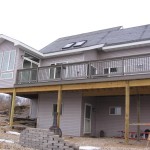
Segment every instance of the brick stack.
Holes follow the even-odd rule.
[[[49,131],[48,129],[31,128],[26,128],[28,129],[23,130],[20,136],[20,140],[19,141],[20,145],[22,145],[22,146],[36,149],[43,150],[78,150],[79,148],[73,144],[71,144],[67,142],[66,142],[61,138],[57,135],[54,135],[54,133]]]

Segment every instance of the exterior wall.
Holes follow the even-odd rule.
[[[96,108],[96,136],[99,136],[100,131],[103,130],[105,134],[105,136],[114,136],[118,134],[118,131],[120,131],[124,130],[124,122],[125,102],[125,98],[123,97],[117,97],[113,96],[111,97],[97,97],[96,99],[97,103]],[[122,110],[121,111],[121,115],[109,115],[109,107],[112,106],[120,106]]]
[[[77,54],[65,56],[52,58],[45,59],[41,60],[41,66],[49,66],[50,64],[61,63],[70,63],[84,61],[84,57],[82,53],[81,54]]]
[[[119,50],[106,52],[102,51],[98,53],[98,59],[108,59],[122,57],[128,56],[141,55],[150,54],[150,47],[143,47],[139,48],[135,48],[129,49]]]
[[[92,131],[91,135],[94,136],[92,135],[99,137],[100,133],[101,129],[102,130],[105,132],[105,136],[110,136],[108,137],[120,135],[118,131],[122,131],[124,130],[125,118],[125,97],[123,96],[113,96],[109,97],[85,97],[83,98],[82,107],[82,120],[81,131],[83,136],[84,121],[83,123],[84,115],[83,117],[84,107],[85,103],[89,103],[92,104],[92,107],[95,108],[95,112],[92,112]],[[141,114],[140,118],[140,122],[143,123],[149,123],[150,121],[149,117],[150,111],[150,95],[144,95],[140,96],[140,114]],[[130,97],[130,123],[137,123],[137,101],[139,98],[139,96],[137,95]],[[117,106],[121,107],[121,115],[109,115],[109,107],[111,107],[112,106]],[[135,132],[137,131],[137,126],[130,126],[130,131]],[[149,126],[141,126],[140,128],[143,133],[145,130],[146,129],[150,129]],[[95,118],[96,115],[96,120]]]
[[[86,104],[91,104],[92,105],[92,109],[91,122],[91,132],[90,136],[95,136],[96,134],[96,112],[94,110],[96,107],[96,101],[92,99],[96,99],[93,97],[83,97],[82,104],[82,108],[81,123],[81,135],[84,136],[84,117],[85,113],[84,115],[85,111],[85,104],[88,103]]]
[[[89,51],[85,51],[84,54],[84,61],[97,60],[98,58],[98,52],[96,50],[93,50]]]
[[[11,79],[4,79],[0,78],[0,84],[1,82],[0,87],[0,88],[4,88],[13,87],[14,84],[16,79],[16,73],[17,69],[20,69],[21,68],[22,60],[21,56],[23,52],[24,51],[20,51],[19,48],[14,47],[14,44],[10,42],[6,41],[4,41],[4,42],[0,44],[0,52],[15,50],[16,50],[16,56],[14,70],[12,71],[13,73],[13,78]],[[1,74],[1,69],[0,72]]]
[[[31,99],[30,102],[30,118],[33,119],[37,118],[37,112],[38,104],[38,100],[36,99]]]
[[[64,135],[69,135],[80,136],[81,120],[81,103],[82,99],[81,92],[65,92],[63,93],[62,102],[62,112],[60,124],[60,128],[61,128]],[[53,104],[56,104],[57,102],[57,93],[41,93],[40,95],[39,93],[38,108],[38,114],[37,123],[37,127],[42,128],[49,128],[53,123],[53,114],[52,116],[53,108]]]

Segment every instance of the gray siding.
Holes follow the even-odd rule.
[[[80,136],[81,120],[81,103],[82,99],[81,92],[65,92],[64,94],[63,92],[62,107],[62,112],[60,126],[64,135],[69,135]],[[57,102],[57,93],[41,93],[40,95],[39,93],[38,112],[38,116],[37,127],[44,128],[48,128],[51,126],[52,126],[53,121],[53,117],[52,113],[53,109],[53,104],[56,104]]]
[[[41,66],[49,66],[50,64],[61,63],[68,63],[77,62],[84,61],[84,57],[82,53],[80,54],[75,54],[66,56],[51,58],[41,60]]]
[[[98,58],[98,54],[97,50],[93,50],[89,51],[85,51],[84,54],[84,61],[97,60]]]
[[[16,50],[16,56],[14,69],[13,74],[13,79],[4,79],[0,78],[0,88],[6,88],[13,87],[14,84],[16,79],[16,70],[21,68],[22,60],[21,55],[22,51],[19,51],[19,49],[15,47],[14,48],[14,44],[10,42],[6,41],[4,41],[4,42],[0,44],[0,52],[15,50]]]
[[[84,106],[83,104],[88,103],[92,104],[93,108],[95,107],[95,111],[96,112],[92,113],[92,134],[90,135],[94,135],[99,137],[100,130],[102,130],[105,132],[105,136],[115,136],[119,135],[119,132],[117,131],[124,131],[125,117],[125,97],[123,96],[114,96],[110,97],[84,97],[83,99],[82,108],[82,122],[81,131],[83,135],[83,129],[84,125],[83,118]],[[140,119],[141,123],[149,123],[150,121],[149,115],[150,113],[150,95],[142,95],[141,97],[140,95],[141,107],[140,111],[141,113]],[[136,123],[137,121],[137,105],[138,95],[134,95],[136,96],[131,96],[130,106],[130,123]],[[121,111],[121,115],[109,115],[109,107],[111,107],[112,106],[120,106],[122,110]],[[130,131],[135,132],[137,131],[137,126],[130,126]],[[145,129],[149,129],[149,126],[142,126],[140,127],[141,131],[144,131]],[[96,120],[95,118],[95,114],[93,113],[96,113]]]
[[[32,99],[30,102],[30,118],[32,119],[37,118],[37,112],[38,104],[38,100],[36,99]]]
[[[118,134],[118,131],[120,131],[124,130],[124,113],[125,107],[124,103],[125,103],[124,97],[115,97],[111,96],[113,97],[99,97],[95,99],[97,99],[96,116],[96,136],[99,136],[100,131],[102,130],[104,131],[106,136],[113,136]],[[122,109],[121,115],[109,115],[109,107],[111,107],[112,106],[120,106]]]
[[[150,54],[150,47],[143,47],[139,48],[135,48],[129,49],[131,48],[127,49],[114,51],[104,52],[102,51],[98,53],[98,59],[107,59],[116,58],[128,56],[141,55]]]

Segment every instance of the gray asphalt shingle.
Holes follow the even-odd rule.
[[[99,44],[102,39],[106,37],[109,32],[115,31],[120,29],[120,27],[117,27],[113,28],[102,30],[86,33],[81,34],[72,36],[66,37],[61,38],[53,42],[42,49],[39,51],[45,54],[47,53],[58,52],[56,51],[71,50],[76,48],[72,47],[68,49],[62,49],[64,46],[68,44],[73,42],[77,42],[85,40],[87,40],[87,42],[83,45],[80,47],[86,47],[95,45]]]
[[[56,52],[61,51],[77,49],[74,47],[69,48],[65,49],[62,49],[64,46],[70,43],[75,42],[79,42],[85,40],[87,40],[87,42],[83,45],[80,47],[87,47],[100,44],[110,45],[114,45],[122,43],[127,43],[135,41],[146,40],[150,39],[150,25],[144,25],[142,26],[134,27],[123,29],[121,27],[117,27],[108,29],[102,30],[86,33],[81,34],[72,36],[64,37],[57,40],[48,45],[39,51],[45,54],[48,53]]]

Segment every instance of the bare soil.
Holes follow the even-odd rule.
[[[100,147],[101,149],[102,150],[150,150],[150,143],[147,148],[146,144],[147,146],[147,141],[145,140],[138,141],[134,140],[130,140],[129,143],[130,144],[125,144],[125,140],[124,139],[114,138],[94,138],[82,137],[78,137],[64,136],[63,138],[71,143],[73,143],[79,146],[89,146]],[[0,149],[5,150],[34,150],[30,148],[27,148],[23,147],[18,144],[19,140],[19,135],[14,135],[6,133],[8,131],[16,131],[18,130],[13,130],[9,128],[8,120],[8,116],[6,115],[0,115],[0,124],[4,124],[2,125],[0,125],[0,139],[12,140],[12,141],[16,142],[13,144],[8,143],[0,142]]]

